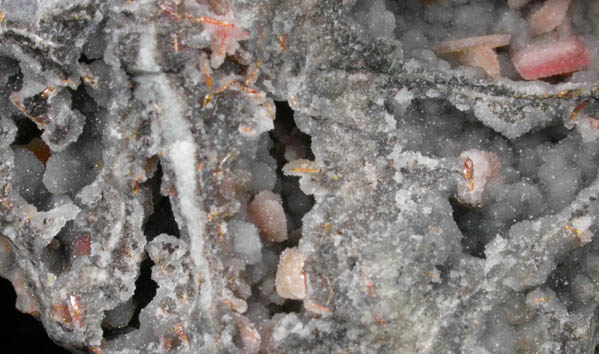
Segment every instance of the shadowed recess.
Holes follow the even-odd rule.
[[[151,278],[151,269],[154,264],[150,258],[146,258],[140,265],[140,273],[135,283],[135,291],[133,296],[133,300],[136,308],[130,321],[127,327],[133,327],[138,329],[140,325],[139,319],[139,315],[142,309],[146,307],[149,304],[156,294],[157,289],[157,285]]]
[[[3,345],[7,348],[14,348],[5,352],[20,353],[37,353],[60,354],[68,354],[68,351],[56,345],[53,341],[49,339],[41,323],[31,315],[22,313],[15,308],[16,296],[11,283],[7,280],[0,277],[0,303],[3,321],[5,325],[0,333],[0,339]]]
[[[161,165],[159,162],[157,170],[153,177],[144,183],[149,185],[152,191],[152,196],[154,208],[153,212],[149,217],[144,226],[144,232],[148,241],[150,241],[161,233],[165,233],[173,236],[180,237],[180,232],[173,213],[169,197],[160,194],[160,189],[163,174]]]

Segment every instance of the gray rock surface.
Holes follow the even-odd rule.
[[[18,296],[16,308],[39,318],[53,341],[75,353],[595,353],[598,339],[599,271],[599,125],[595,119],[599,94],[599,6],[593,1],[574,1],[567,14],[571,30],[588,46],[589,68],[553,81],[521,81],[505,52],[498,52],[503,78],[490,80],[483,71],[437,58],[432,49],[438,41],[474,35],[510,32],[515,47],[532,40],[526,30],[526,15],[538,6],[533,2],[522,10],[511,10],[504,1],[336,0],[277,1],[269,0],[0,0],[0,275],[12,281]],[[263,190],[273,191],[283,208],[271,222],[287,226],[287,239],[279,243],[260,237],[247,206]],[[283,299],[274,286],[281,253],[296,246],[293,280],[303,300]]]

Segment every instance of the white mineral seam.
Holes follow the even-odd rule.
[[[157,124],[161,127],[162,143],[166,158],[175,175],[175,185],[179,199],[180,212],[185,222],[189,235],[190,243],[189,247],[191,256],[203,280],[200,291],[200,306],[202,310],[209,311],[213,291],[210,281],[208,260],[204,257],[204,233],[206,221],[206,215],[199,205],[195,197],[196,189],[196,147],[188,123],[184,118],[185,108],[172,88],[167,77],[163,72],[141,78],[140,82],[153,92],[155,101],[160,107],[160,116]],[[156,47],[156,32],[154,26],[150,26],[140,41],[138,64],[141,71],[150,71],[159,70],[154,55]]]
[[[139,54],[137,62],[138,69],[142,71],[151,72],[160,72],[160,67],[156,61],[155,54],[157,49],[156,34],[156,30],[154,26],[147,26],[147,30],[142,31],[139,41],[140,46],[139,50]]]

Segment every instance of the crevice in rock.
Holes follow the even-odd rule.
[[[87,92],[85,88],[85,85],[81,84],[75,90],[68,88],[71,95],[71,109],[77,110],[81,113],[88,119],[89,115],[94,115],[98,111],[98,107],[95,101]]]
[[[15,124],[17,127],[17,135],[13,144],[18,145],[25,145],[35,138],[41,138],[42,132],[32,120],[24,116],[15,119]]]
[[[41,261],[49,271],[58,277],[70,267],[72,261],[70,255],[71,255],[69,242],[75,222],[70,219],[60,231],[44,249],[41,254]]]
[[[453,217],[463,236],[461,240],[462,249],[465,253],[478,258],[486,258],[485,256],[484,249],[489,240],[482,238],[488,235],[478,228],[482,214],[478,209],[466,206],[458,202],[454,197],[449,200],[453,210]]]
[[[571,130],[566,127],[560,120],[559,122],[555,122],[544,127],[539,129],[535,129],[519,138],[515,140],[516,143],[525,140],[537,140],[540,142],[546,142],[554,144],[558,143],[565,138],[571,133]]]
[[[299,159],[314,160],[314,155],[311,149],[311,138],[298,129],[295,122],[293,111],[287,102],[276,102],[276,118],[274,122],[274,130],[269,133],[273,143],[270,152],[271,156],[276,160],[276,181],[274,192],[282,197],[283,207],[287,219],[288,239],[278,244],[265,246],[269,251],[274,251],[278,258],[285,249],[297,246],[302,235],[302,217],[311,210],[315,202],[313,195],[307,195],[300,189],[299,177],[283,175],[282,168],[287,162]],[[268,310],[271,317],[277,313],[301,312],[303,308],[303,301],[286,299],[282,302],[272,302],[268,304]],[[259,289],[254,289],[254,294]],[[276,261],[274,273],[276,272]]]
[[[54,274],[58,275],[69,270],[77,258],[89,256],[91,252],[91,240],[89,234],[80,232],[76,228],[74,220],[69,220],[55,237],[53,241],[57,241],[61,246],[61,254],[64,258],[59,261],[62,265],[60,273]],[[60,256],[60,254],[55,254],[55,256]]]
[[[54,238],[44,249],[41,254],[41,259],[42,263],[44,263],[48,270],[56,276],[60,275],[64,271],[65,267],[65,261],[64,261],[67,256],[66,249],[65,245],[56,238]]]
[[[288,240],[283,242],[282,246],[287,247],[296,247],[301,236],[302,218],[313,206],[315,201],[313,195],[307,195],[300,189],[299,182],[299,177],[293,176],[287,176],[283,174],[282,169],[287,162],[298,159],[303,159],[314,160],[314,155],[311,149],[311,138],[298,129],[295,122],[293,112],[288,103],[277,101],[276,104],[276,118],[274,122],[274,130],[269,133],[273,142],[271,153],[277,164],[277,181],[274,191],[282,197],[284,210],[287,217],[288,231]]]
[[[90,64],[94,62],[96,60],[88,58],[86,54],[84,53],[82,53],[79,58],[78,61],[79,63]]]
[[[27,202],[33,205],[39,210],[46,210],[48,206],[47,201],[51,196],[42,181],[43,176],[45,169],[45,163],[50,155],[50,151],[48,147],[40,138],[42,133],[33,121],[23,116],[15,119],[17,129],[17,135],[12,147],[14,155],[15,173],[12,183],[14,187]]]
[[[278,293],[276,287],[276,275],[282,252],[289,248],[297,247],[302,235],[302,219],[305,214],[312,209],[315,202],[313,196],[304,194],[300,187],[298,177],[283,175],[282,170],[283,166],[290,161],[301,159],[314,160],[314,155],[311,149],[311,138],[307,135],[300,132],[295,123],[293,112],[287,102],[276,102],[276,116],[273,129],[268,136],[263,136],[264,148],[259,154],[269,154],[269,157],[262,156],[260,161],[268,171],[259,171],[261,178],[276,178],[264,184],[268,189],[254,188],[258,193],[249,199],[252,203],[259,193],[274,194],[274,198],[281,202],[279,207],[264,207],[268,210],[259,213],[269,213],[265,220],[276,213],[278,222],[282,218],[278,210],[283,210],[287,227],[287,239],[283,240],[275,238],[269,239],[267,235],[262,234],[261,260],[256,264],[250,263],[245,272],[236,272],[232,274],[244,274],[250,287],[246,292],[242,287],[234,285],[229,288],[238,296],[247,300],[248,308],[248,316],[254,323],[258,327],[278,313],[303,312],[303,301],[282,298]],[[260,230],[259,222],[253,216],[247,218]],[[232,227],[228,230],[236,235],[240,232]],[[271,170],[273,162],[276,166],[275,172]],[[276,227],[278,236],[280,222]]]
[[[139,314],[149,304],[156,294],[158,286],[151,278],[151,270],[154,263],[148,256],[140,265],[140,272],[135,284],[135,291],[133,297],[133,303],[135,307],[135,310],[131,319],[128,324],[128,327],[139,329],[140,325]]]
[[[570,278],[570,274],[575,274],[580,273],[580,269],[572,264],[568,259],[566,262],[561,263],[557,265],[556,269],[551,272],[548,277],[546,281],[546,285],[550,288],[555,291],[557,295],[565,304],[568,307],[572,305],[571,301],[569,298],[571,280]]]
[[[102,322],[103,338],[108,341],[112,340],[120,336],[135,330],[134,327],[127,325],[131,322],[134,313],[136,309],[134,300],[133,298],[121,304],[110,310],[104,312],[104,318]]]
[[[157,169],[153,177],[143,184],[150,187],[152,196],[153,212],[148,218],[143,228],[147,239],[150,241],[161,233],[165,233],[180,238],[180,231],[174,216],[169,196],[161,195],[160,190],[162,182],[163,173],[162,168],[159,162]]]
[[[120,336],[128,333],[135,329],[132,328],[134,327],[117,328],[106,326],[103,322],[102,326],[103,332],[103,336],[104,340],[109,341],[115,339]]]
[[[71,96],[71,109],[78,111],[85,117],[85,122],[82,133],[75,144],[84,144],[88,140],[92,143],[96,144],[101,142],[102,137],[102,133],[106,122],[103,114],[104,108],[98,105],[94,99],[90,95],[83,84],[78,86],[76,90],[69,89]]]
[[[279,305],[272,303],[270,304],[269,309],[270,315],[271,317],[277,313],[300,313],[303,308],[303,301],[297,300],[286,299],[281,305]]]

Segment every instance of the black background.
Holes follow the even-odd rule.
[[[37,319],[30,315],[22,313],[15,308],[16,299],[16,295],[11,283],[0,276],[0,318],[2,318],[0,332],[0,343],[1,347],[0,352],[10,354],[48,353],[52,354],[57,353],[65,354],[69,352],[53,343],[48,337],[45,330],[41,324]]]

